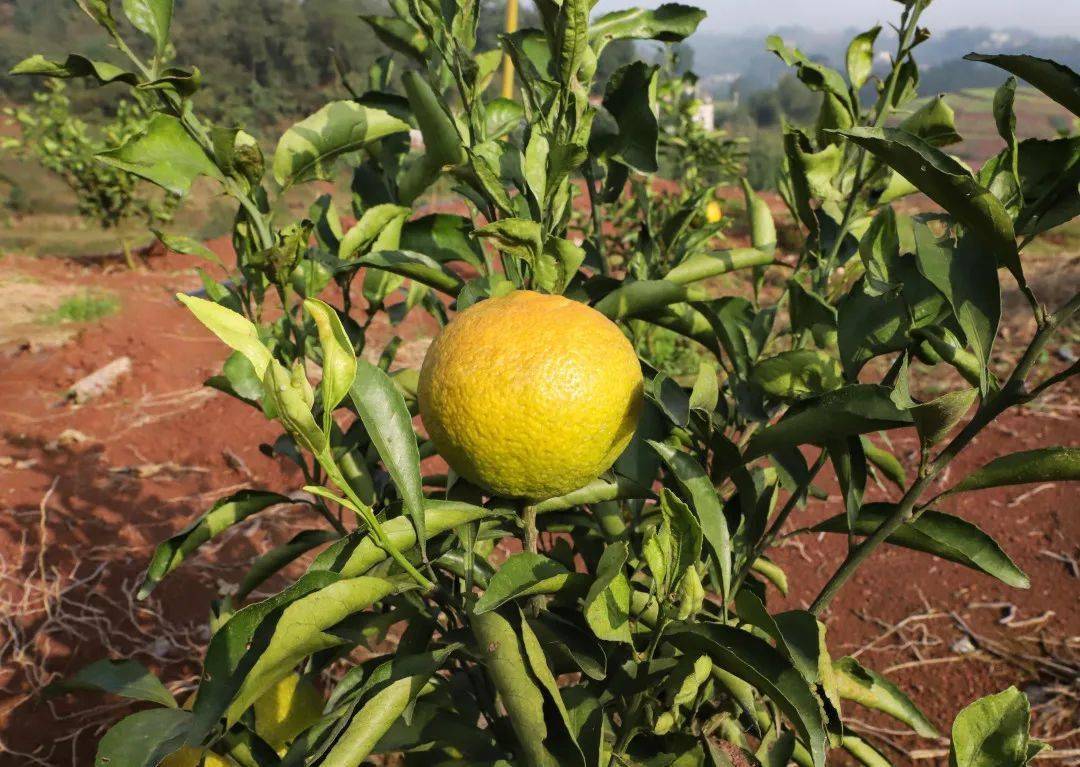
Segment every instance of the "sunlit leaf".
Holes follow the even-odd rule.
[[[925,510],[917,518],[904,524],[885,540],[888,543],[930,554],[988,574],[1015,588],[1029,588],[1030,581],[993,539],[975,525],[955,516],[932,510]],[[871,535],[888,519],[894,507],[886,503],[873,503],[862,506],[853,532],[859,535]],[[836,515],[814,526],[811,530],[817,532],[848,533],[845,515]]]
[[[138,591],[138,599],[145,599],[159,582],[175,569],[202,544],[252,515],[273,506],[294,502],[289,497],[268,491],[244,490],[219,500],[206,512],[180,532],[158,545]]]
[[[949,489],[948,493],[970,491],[993,487],[1039,482],[1080,481],[1080,447],[1048,447],[1014,453],[999,457],[986,464]]]

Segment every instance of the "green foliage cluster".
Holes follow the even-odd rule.
[[[256,135],[285,119],[311,112],[332,93],[340,93],[340,68],[362,75],[379,54],[376,36],[360,16],[380,12],[386,5],[380,0],[180,0],[175,3],[173,33],[169,42],[179,56],[198,63],[206,85],[195,99],[201,113],[215,120],[232,120],[248,125]],[[33,53],[53,54],[75,48],[97,60],[116,61],[114,52],[98,35],[95,27],[70,0],[19,0],[10,7],[8,23],[0,23],[0,67],[4,72]],[[488,0],[478,22],[478,35],[485,48],[493,47],[501,27],[501,3]],[[116,104],[100,93],[81,90],[74,94],[76,113],[113,112]],[[28,102],[34,94],[28,81],[0,78],[0,92],[16,103]],[[145,56],[149,48],[135,34],[129,37],[136,51]],[[135,32],[124,17],[116,20],[124,33]],[[532,23],[533,14],[525,9],[523,23]]]
[[[125,85],[158,98],[146,130],[98,157],[180,195],[204,175],[235,201],[236,271],[220,281],[204,273],[205,295],[179,298],[232,352],[210,384],[280,424],[282,435],[264,450],[294,461],[306,479],[302,495],[286,496],[253,488],[228,496],[156,548],[139,593],[144,597],[215,535],[286,502],[320,523],[253,560],[243,581],[213,604],[210,638],[193,708],[182,710],[157,678],[136,663],[102,661],[57,688],[103,690],[153,704],[119,721],[99,742],[96,765],[148,767],[177,752],[221,755],[245,767],[358,766],[380,754],[400,754],[408,765],[729,765],[725,742],[753,764],[823,767],[834,748],[874,767],[889,761],[859,734],[857,707],[877,708],[924,737],[937,730],[895,683],[831,647],[822,616],[853,574],[883,544],[906,547],[1022,589],[1029,579],[985,531],[935,507],[942,497],[1010,484],[1080,479],[1080,448],[1060,446],[1001,456],[948,488],[943,472],[989,423],[1080,371],[1077,363],[1032,382],[1041,352],[1080,309],[1080,295],[1050,310],[1026,284],[1021,253],[1031,238],[1080,214],[1080,139],[1017,141],[1011,77],[994,99],[1003,151],[972,173],[942,151],[957,135],[946,103],[933,99],[893,129],[881,126],[917,94],[923,0],[903,2],[897,50],[870,109],[854,97],[870,78],[877,28],[853,39],[843,75],[772,39],[768,45],[822,101],[813,130],[784,126],[781,192],[804,238],[795,264],[776,258],[776,225],[767,205],[744,183],[751,247],[721,251],[700,213],[712,190],[688,192],[675,206],[653,208],[646,180],[660,169],[659,67],[636,60],[615,70],[592,100],[599,57],[614,40],[682,41],[705,15],[680,3],[592,16],[590,0],[539,0],[537,23],[483,48],[477,33],[481,8],[475,1],[392,0],[390,14],[364,17],[379,39],[409,63],[399,79],[388,56],[374,62],[350,99],[328,102],[283,132],[270,159],[234,121],[211,122],[193,106],[201,81],[194,69],[166,67],[174,9],[170,0],[124,0],[122,11],[152,54],[132,49],[106,0],[77,0],[130,62],[121,68],[81,56],[26,59],[14,72]],[[633,334],[642,322],[691,338],[714,356],[688,387],[645,364],[647,403],[635,438],[608,474],[560,498],[500,498],[457,477],[421,471],[434,446],[415,427],[417,371],[394,368],[396,341],[372,365],[363,357],[373,316],[384,313],[392,327],[410,311],[426,311],[440,324],[471,304],[519,288],[562,294],[592,306]],[[848,550],[807,610],[770,610],[770,595],[788,590],[787,576],[768,555],[828,462],[839,480],[843,501],[836,515],[800,535],[843,535]],[[952,763],[1021,767],[1045,746],[1028,738],[1030,710],[1025,696],[1011,689],[965,708],[952,727]],[[296,671],[326,686],[323,715],[278,753],[263,738],[251,706]],[[1000,322],[1002,279],[1014,281],[1029,301],[1036,329],[1014,369],[1000,378],[987,366]],[[331,195],[318,196],[301,220],[284,220],[272,202],[282,191],[325,178],[348,160],[355,225],[345,228]],[[1076,73],[1033,56],[974,57],[1024,78],[1078,114]],[[966,385],[925,402],[912,396],[913,358],[959,372]],[[914,476],[872,436],[901,428],[917,433],[922,447]],[[470,215],[413,213],[422,194],[439,180],[452,186]],[[515,64],[521,100],[490,97],[487,86],[505,52]],[[616,264],[605,222],[635,210],[635,233]],[[708,280],[738,270],[750,277],[749,297],[712,295]],[[905,215],[890,203],[918,189],[942,206],[939,215]],[[570,236],[571,210],[584,185],[593,224],[583,238]],[[264,599],[252,595],[301,556],[307,571]],[[217,260],[204,246],[182,234],[161,234],[169,247]],[[865,499],[874,475],[896,487],[882,502]],[[503,561],[491,555],[497,543],[517,537],[523,551]],[[785,277],[779,298],[757,289],[769,273]],[[350,289],[357,278],[367,308],[358,311]],[[422,133],[424,150],[410,150],[409,129]],[[396,625],[394,652],[376,649]]]
[[[138,99],[118,101],[114,117],[96,130],[74,115],[63,81],[50,81],[45,90],[34,95],[31,106],[4,109],[3,113],[19,126],[19,136],[0,139],[0,151],[7,151],[24,158],[30,158],[60,177],[76,196],[79,214],[106,229],[116,228],[127,219],[138,218],[151,228],[171,220],[178,202],[177,196],[156,194],[135,175],[97,160],[96,155],[129,140],[147,128],[150,114]]]
[[[47,321],[56,323],[69,322],[92,322],[108,316],[116,312],[120,306],[119,298],[113,294],[94,291],[86,291],[63,300],[57,308],[47,317]]]

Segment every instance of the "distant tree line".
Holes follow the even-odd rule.
[[[334,53],[352,71],[363,75],[374,58],[387,52],[360,15],[387,13],[386,0],[176,0],[173,26],[177,66],[198,65],[210,85],[198,95],[200,111],[213,117],[227,113],[252,128],[296,119],[326,102],[326,90],[342,90],[334,63]],[[72,49],[92,58],[121,63],[115,52],[103,44],[93,25],[71,0],[0,0],[0,97],[15,103],[26,103],[39,83],[31,78],[13,78],[4,74],[17,62],[38,51],[59,58]],[[503,23],[505,0],[485,0],[486,9],[479,15],[480,50],[496,47]],[[111,101],[92,88],[72,88],[70,94],[78,112],[106,108]],[[610,46],[600,61],[601,77],[632,57],[633,43]],[[522,9],[521,26],[537,26],[536,12],[527,6]]]

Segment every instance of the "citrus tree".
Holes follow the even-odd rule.
[[[139,177],[121,168],[97,161],[97,154],[126,141],[146,128],[149,115],[138,99],[118,101],[114,117],[97,132],[73,114],[63,81],[54,80],[47,83],[45,90],[34,94],[30,106],[5,108],[4,112],[18,124],[20,135],[6,138],[0,146],[18,156],[32,159],[48,170],[58,175],[76,196],[79,215],[106,229],[115,229],[130,218],[140,219],[148,227],[158,226],[171,220],[179,198],[172,194],[158,195],[148,194]],[[121,246],[128,265],[134,264],[127,237],[121,237]]]
[[[101,661],[59,685],[100,689],[153,703],[117,723],[98,744],[97,765],[357,765],[394,754],[415,765],[822,765],[835,748],[870,766],[889,763],[847,719],[856,707],[877,708],[923,736],[938,730],[885,675],[832,651],[822,616],[856,570],[882,545],[903,546],[1023,589],[1029,579],[984,531],[934,507],[942,497],[1006,484],[1080,479],[1080,450],[1062,446],[1003,456],[947,487],[941,473],[988,423],[1076,373],[1077,366],[1036,374],[1040,354],[1080,307],[1080,296],[1048,309],[1025,281],[1021,253],[1029,239],[1076,216],[1080,139],[1017,141],[1010,78],[997,95],[995,114],[1005,149],[974,173],[940,149],[956,137],[950,109],[937,98],[912,111],[924,0],[905,1],[889,71],[873,73],[876,28],[854,38],[842,74],[772,39],[769,44],[823,100],[817,131],[785,130],[784,197],[805,238],[795,263],[777,257],[774,219],[764,202],[745,188],[752,247],[717,251],[694,205],[641,221],[631,260],[613,269],[602,219],[583,239],[567,237],[576,188],[584,183],[594,217],[659,167],[658,67],[637,61],[619,68],[590,101],[597,57],[615,39],[683,40],[705,13],[679,4],[592,16],[588,0],[538,0],[539,26],[504,35],[500,50],[476,50],[477,3],[397,0],[367,23],[407,65],[399,77],[382,58],[350,100],[332,101],[283,133],[269,162],[242,129],[208,124],[191,105],[198,72],[162,66],[171,20],[170,0],[127,0],[122,10],[157,53],[144,59],[121,37],[107,0],[79,0],[131,64],[31,58],[17,72],[121,84],[155,94],[160,102],[145,131],[101,157],[177,193],[207,175],[237,202],[234,279],[205,278],[207,298],[178,297],[232,352],[211,384],[283,426],[273,451],[294,460],[305,478],[302,492],[287,496],[252,488],[224,498],[156,549],[140,591],[144,597],[211,538],[272,506],[292,503],[324,521],[254,560],[242,582],[215,605],[199,686],[184,706],[135,661]],[[829,463],[844,496],[836,515],[803,533],[842,535],[849,549],[808,610],[770,611],[770,594],[788,590],[786,575],[768,554]],[[952,725],[954,764],[1023,765],[1045,746],[1028,738],[1028,699],[1012,689],[971,704]],[[373,365],[362,357],[373,312],[397,322],[409,310],[426,310],[444,326],[421,370],[392,369],[395,344]],[[694,340],[710,356],[689,388],[637,360],[625,335],[637,322],[660,326]],[[1037,327],[1020,360],[1003,379],[987,366],[999,323],[1001,280],[1014,280],[1029,302]],[[341,159],[352,164],[353,226],[344,226],[332,198],[322,195],[299,222],[277,219],[271,196],[333,173]],[[1024,56],[975,56],[1024,78],[1076,113],[1078,75],[1052,62]],[[441,178],[454,187],[470,215],[412,213],[427,188]],[[912,477],[875,435],[902,428],[917,432],[922,449]],[[915,358],[964,382],[940,398],[919,401]],[[736,269],[781,288],[716,297],[706,281]],[[504,50],[512,58],[521,100],[485,95]],[[917,188],[942,208],[937,214],[904,215],[890,203]],[[303,556],[307,569],[278,593],[252,599],[266,580]],[[864,500],[872,474],[896,486],[882,502]],[[172,248],[212,256],[183,235],[161,235]],[[866,106],[858,95],[873,77],[878,98]],[[423,134],[424,151],[410,151],[411,128]],[[366,307],[353,305],[357,277]],[[423,461],[439,454],[450,470]],[[393,652],[373,650],[389,635]]]

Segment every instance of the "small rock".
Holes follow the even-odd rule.
[[[75,429],[65,429],[56,439],[45,444],[43,448],[46,452],[57,452],[62,449],[69,449],[86,442],[90,440],[88,436],[80,431]]]
[[[131,372],[132,366],[131,358],[125,356],[116,359],[76,382],[69,390],[67,394],[68,398],[80,404],[100,396],[113,387],[120,378]]]
[[[959,640],[953,643],[950,649],[955,653],[962,655],[969,654],[976,651],[977,649],[968,636],[964,636]]]

